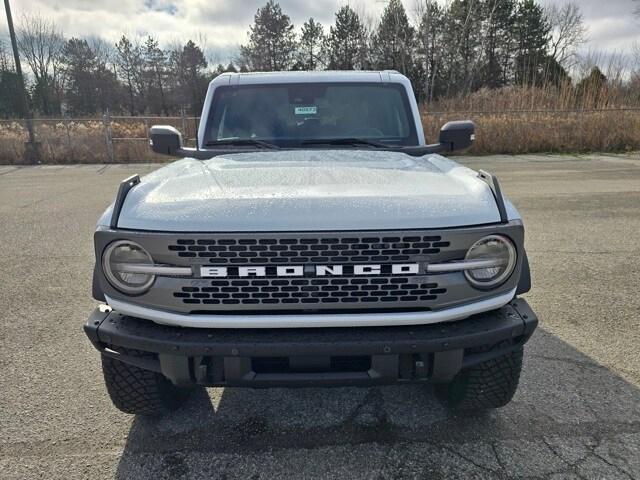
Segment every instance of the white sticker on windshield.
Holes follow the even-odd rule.
[[[315,106],[306,106],[304,107],[295,107],[295,115],[313,115],[317,114],[317,107]]]

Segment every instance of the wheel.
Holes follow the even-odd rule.
[[[513,397],[517,389],[522,368],[523,349],[520,348],[508,354],[482,363],[462,371],[449,383],[435,385],[435,395],[447,407],[458,410],[476,410],[500,408],[508,404]]]
[[[161,374],[134,366],[106,356],[102,355],[102,369],[107,390],[114,405],[124,413],[151,416],[157,416],[177,409],[186,401],[192,389],[177,387]],[[127,351],[127,355],[135,355],[142,356],[149,355],[142,352]]]

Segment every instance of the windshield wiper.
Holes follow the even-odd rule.
[[[230,139],[226,140],[209,141],[205,145],[206,147],[227,146],[256,146],[268,149],[280,149],[277,145],[261,140],[253,139]]]
[[[336,138],[334,139],[310,139],[302,141],[300,145],[365,145],[374,147],[379,148],[389,148],[389,145],[379,142],[372,140],[365,139],[359,138]]]

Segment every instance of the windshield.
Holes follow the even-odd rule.
[[[333,141],[343,139],[362,139],[391,146],[409,146],[418,144],[416,131],[406,91],[401,85],[366,83],[323,83],[317,84],[258,85],[217,88],[215,93],[207,124],[205,143],[209,145],[237,140],[258,140],[280,146],[293,147]]]

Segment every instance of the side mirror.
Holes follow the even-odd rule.
[[[446,151],[452,151],[463,150],[471,147],[475,139],[475,125],[472,121],[466,120],[468,121],[455,121],[445,124],[440,131],[439,141]]]
[[[153,126],[150,130],[149,135],[151,148],[154,152],[165,155],[175,156],[179,156],[183,150],[181,133],[175,128],[171,126]]]

